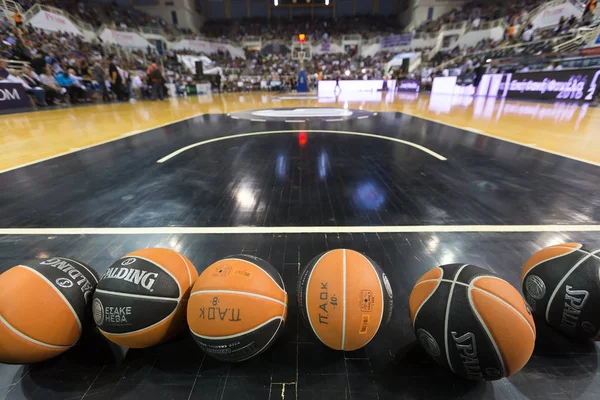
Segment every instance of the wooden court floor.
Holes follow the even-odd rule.
[[[600,242],[600,153],[599,108],[567,103],[542,104],[481,99],[376,94],[344,98],[247,93],[193,97],[166,101],[104,105],[0,116],[0,273],[29,260],[59,256],[87,263],[101,275],[117,259],[136,249],[167,246],[187,256],[200,273],[213,262],[233,254],[255,255],[269,261],[282,276],[288,291],[289,309],[285,329],[269,350],[245,363],[230,364],[217,361],[203,353],[186,331],[165,344],[144,349],[130,349],[124,359],[116,359],[104,339],[90,326],[75,348],[51,360],[31,365],[0,364],[0,400],[53,399],[368,400],[425,399],[588,400],[600,398],[600,342],[576,343],[539,322],[535,351],[529,363],[515,376],[491,382],[471,382],[457,377],[431,360],[417,341],[408,318],[408,298],[417,279],[436,265],[471,263],[488,269],[518,288],[522,265],[536,250],[559,243],[578,242],[597,250]],[[338,248],[354,249],[371,257],[389,277],[395,309],[391,320],[365,348],[350,352],[333,351],[318,343],[301,322],[295,298],[299,270],[319,253]]]
[[[600,108],[572,103],[542,103],[507,101],[491,99],[443,96],[383,95],[379,94],[366,100],[358,98],[332,98],[318,99],[313,95],[298,98],[292,95],[263,93],[244,93],[191,97],[160,102],[144,102],[102,105],[5,115],[0,116],[0,146],[2,153],[0,160],[0,173],[15,168],[110,141],[137,134],[202,114],[217,114],[263,108],[294,107],[342,107],[383,112],[399,112],[442,123],[450,126],[595,164],[600,164]],[[264,124],[255,121],[253,129]]]

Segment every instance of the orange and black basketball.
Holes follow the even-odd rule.
[[[310,261],[299,277],[297,293],[300,312],[306,325],[320,341],[332,349],[350,351],[363,347],[375,336],[381,326],[387,323],[391,317],[393,310],[392,290],[389,281],[379,266],[367,256],[352,250],[336,249],[319,255]]]
[[[15,266],[0,275],[0,363],[28,363],[42,361],[62,353],[74,345],[78,340],[82,332],[88,304],[98,281],[98,275],[88,266],[78,261],[60,257],[55,257]]]
[[[187,321],[196,343],[208,354],[222,361],[239,362],[254,357],[267,349],[282,331],[286,319],[288,298],[282,278],[275,268],[267,262],[257,257],[246,255],[233,255],[212,264],[200,275],[193,288],[187,311]]]
[[[515,374],[527,363],[534,349],[536,331],[533,319],[524,300],[517,290],[507,282],[485,269],[467,264],[450,264],[435,268],[421,277],[416,284],[409,298],[409,316],[415,333],[419,341],[430,356],[456,374],[469,379],[495,380]]]
[[[198,275],[194,266],[186,257],[170,249],[158,248],[147,248],[130,253],[113,263],[102,276],[95,292],[92,307],[94,320],[101,333],[112,342],[131,348],[143,348],[155,345],[168,339],[185,327],[185,311],[191,288]]]
[[[545,320],[549,325],[570,337],[583,340],[600,339],[600,250],[588,251],[580,243],[564,243],[544,248],[533,255],[526,263],[522,270],[521,281],[523,293],[535,316]]]

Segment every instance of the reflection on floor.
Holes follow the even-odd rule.
[[[120,138],[201,114],[214,114],[264,108],[322,106],[361,109],[380,112],[402,112],[504,139],[600,164],[600,153],[597,146],[600,141],[600,109],[577,104],[559,103],[540,104],[480,98],[440,96],[422,96],[374,93],[359,99],[320,98],[264,93],[244,93],[238,94],[212,95],[174,99],[164,102],[145,102],[103,105],[0,116],[0,146],[3,150],[3,156],[0,160],[0,172],[12,168],[96,144]],[[268,123],[253,122],[247,126],[249,130],[268,129]]]

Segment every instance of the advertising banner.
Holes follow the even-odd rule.
[[[24,88],[20,83],[4,82],[0,82],[0,110],[13,109],[21,109],[30,107],[30,103],[29,98]]]
[[[574,100],[591,101],[596,93],[600,82],[600,68],[583,69],[558,71],[544,71],[524,73],[505,74],[503,81],[499,86],[499,91],[502,97],[513,99],[558,100]]]
[[[133,48],[146,49],[148,46],[155,47],[154,45],[137,33],[133,32],[113,30],[106,27],[99,36],[102,40],[102,41],[113,44],[117,44],[123,47],[129,48]]]
[[[510,99],[592,101],[599,90],[600,82],[600,68],[577,69],[556,71],[540,71],[524,73],[489,74],[483,76],[477,89],[477,96],[496,97],[502,97]],[[457,85],[457,76],[450,77],[436,77],[433,82],[432,94],[474,95],[476,89],[472,86],[463,86]]]
[[[416,80],[412,80],[406,79],[405,80],[401,80],[398,86],[398,91],[405,92],[407,92],[418,93],[420,89],[420,82]]]
[[[535,29],[550,27],[558,24],[562,16],[567,19],[574,15],[579,19],[582,17],[583,12],[583,8],[575,5],[566,0],[564,3],[546,8],[540,12],[537,16],[535,16],[531,22]]]
[[[406,34],[391,35],[386,37],[381,38],[381,48],[387,48],[403,46],[410,46],[412,39],[413,35],[410,33]]]
[[[82,30],[66,17],[61,15],[45,11],[41,11],[36,14],[27,22],[35,28],[38,28],[44,30],[58,32],[69,32],[78,35],[83,35]]]

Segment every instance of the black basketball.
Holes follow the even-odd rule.
[[[600,249],[592,251],[585,249],[581,243],[565,243],[544,248],[536,253],[528,260],[523,268],[521,279],[522,289],[526,300],[532,309],[535,316],[546,321],[549,325],[568,336],[579,340],[600,340]]]
[[[414,331],[420,343],[432,358],[458,375],[471,379],[496,380],[516,373],[527,363],[534,349],[536,333],[534,322],[525,302],[516,289],[508,283],[489,271],[476,266],[465,264],[451,264],[435,268],[421,277],[412,291],[409,302],[409,312]]]

